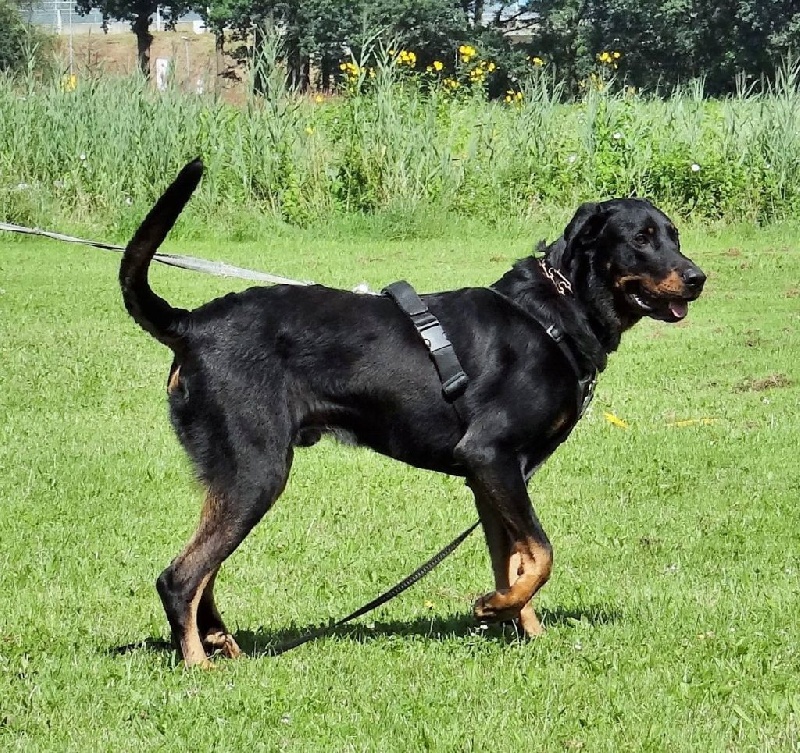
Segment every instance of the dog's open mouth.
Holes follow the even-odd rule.
[[[672,323],[680,321],[686,317],[688,313],[689,300],[681,297],[658,297],[647,291],[640,284],[637,283],[626,289],[626,296],[631,304],[642,315]]]

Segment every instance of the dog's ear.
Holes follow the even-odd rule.
[[[572,264],[575,253],[578,249],[591,244],[598,238],[609,216],[608,208],[600,203],[588,202],[581,205],[565,229],[563,235],[565,247],[562,259],[564,264],[568,269]]]
[[[604,212],[602,212],[600,204],[593,202],[586,202],[580,206],[573,217],[568,224],[564,231],[564,240],[569,244],[577,237],[590,233],[597,232],[600,228],[605,218]]]

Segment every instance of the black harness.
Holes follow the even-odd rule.
[[[433,315],[411,285],[405,281],[398,281],[387,286],[382,293],[391,299],[411,320],[429,352],[441,381],[443,396],[454,407],[463,427],[467,424],[465,409],[460,399],[470,380],[461,366],[452,344],[438,319]],[[576,399],[579,418],[583,415],[593,396],[597,377],[596,369],[587,370],[581,367],[573,346],[562,331],[554,325],[547,323],[491,286],[491,291],[508,303],[528,319],[537,323],[558,347],[572,368],[578,381]],[[561,295],[572,294],[571,284],[559,271],[549,265],[543,259],[539,261],[543,272]]]
[[[453,347],[440,322],[430,311],[411,285],[403,280],[392,283],[381,292],[391,299],[410,319],[424,343],[433,361],[442,384],[442,392],[446,401],[452,404],[461,422],[462,426],[466,426],[466,415],[459,399],[468,385],[469,380],[460,363]]]

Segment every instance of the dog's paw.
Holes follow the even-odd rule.
[[[544,628],[535,613],[530,603],[522,609],[518,616],[517,624],[522,633],[528,638],[534,638],[544,633]]]
[[[184,670],[197,670],[206,671],[215,670],[216,668],[215,664],[207,657],[199,658],[184,658]]]
[[[476,619],[482,622],[500,622],[514,620],[519,614],[519,610],[511,608],[504,604],[504,595],[495,591],[491,593],[484,595],[477,599],[473,607],[473,612]]]
[[[235,659],[244,654],[231,634],[220,632],[214,632],[206,635],[203,641],[205,648],[213,653],[218,653],[229,659]]]

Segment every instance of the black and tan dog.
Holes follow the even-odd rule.
[[[542,632],[530,600],[551,576],[552,547],[532,507],[526,488],[530,475],[568,435],[580,414],[579,374],[600,372],[625,331],[645,315],[672,323],[683,318],[702,289],[706,275],[679,251],[678,233],[669,218],[645,200],[620,199],[581,206],[559,240],[544,249],[544,257],[522,259],[491,288],[468,288],[423,296],[426,305],[441,322],[470,381],[456,411],[442,396],[442,385],[426,348],[408,317],[386,296],[363,295],[317,286],[258,287],[216,299],[192,311],[175,308],[154,293],[147,282],[150,261],[201,179],[202,163],[189,163],[147,216],[125,251],[119,275],[125,304],[135,322],[175,353],[167,388],[172,424],[208,492],[198,529],[189,543],[158,578],[157,585],[176,643],[187,665],[206,663],[208,650],[236,657],[240,652],[214,604],[213,585],[219,568],[273,504],[285,487],[296,446],[312,444],[325,430],[346,433],[358,443],[411,465],[465,477],[474,494],[494,570],[495,590],[479,599],[473,611],[482,620],[517,619],[528,636]],[[562,332],[573,358],[544,329],[550,323]]]

